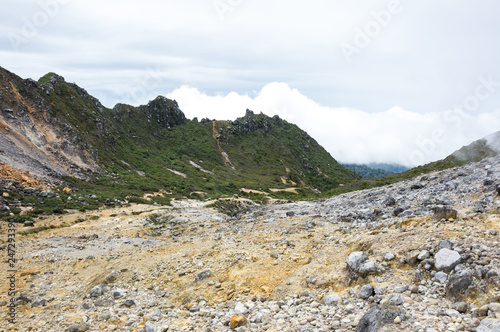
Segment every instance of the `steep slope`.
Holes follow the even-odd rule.
[[[63,175],[72,175],[84,178],[86,173],[98,171],[99,167],[96,163],[96,151],[82,141],[78,128],[59,115],[60,111],[52,101],[57,85],[57,77],[53,76],[47,84],[41,85],[32,80],[23,80],[0,67],[0,160],[39,176],[53,179]]]
[[[156,191],[163,189],[173,195],[188,195],[201,192],[212,194],[236,193],[242,188],[265,190],[297,187],[309,192],[322,191],[359,178],[356,174],[342,167],[306,133],[276,116],[272,118],[248,111],[244,118],[233,121],[187,120],[175,101],[160,96],[145,105],[137,107],[120,104],[109,110],[83,89],[54,73],[47,74],[38,81],[24,80],[0,67],[0,151],[0,161],[52,181],[62,179],[74,186],[115,188],[118,195],[142,195],[144,191]],[[87,180],[83,184],[77,178]]]

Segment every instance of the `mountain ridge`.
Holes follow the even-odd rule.
[[[344,168],[308,134],[296,126],[276,116],[270,117],[247,110],[244,116],[232,121],[187,119],[175,100],[160,96],[139,107],[118,103],[111,109],[104,106],[84,89],[54,73],[48,73],[37,81],[22,78],[0,67],[0,145],[2,152],[0,160],[20,169],[59,184],[74,178],[70,183],[75,185],[80,181],[122,187],[127,194],[164,189],[177,195],[189,195],[194,192],[204,192],[208,194],[238,193],[241,187],[269,192],[269,188],[283,188],[296,187],[307,192],[319,192],[359,178],[355,173]]]

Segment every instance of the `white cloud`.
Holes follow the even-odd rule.
[[[406,110],[399,107],[393,107],[385,111],[372,113],[346,107],[336,108],[322,106],[302,94],[296,89],[290,88],[287,84],[274,82],[266,85],[254,96],[240,95],[234,92],[226,95],[208,95],[192,87],[184,86],[169,93],[167,97],[176,99],[188,118],[198,117],[233,120],[244,115],[246,108],[272,116],[278,115],[288,121],[296,124],[314,137],[333,157],[342,162],[355,163],[382,162],[397,163],[409,166],[414,166],[443,158],[462,146],[496,131],[500,128],[500,110],[490,113],[472,114],[462,111],[453,111],[453,117],[445,116],[445,112],[427,113],[423,114]]]

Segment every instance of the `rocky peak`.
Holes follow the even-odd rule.
[[[162,96],[158,96],[157,98],[151,101],[145,106],[139,107],[145,109],[148,121],[155,121],[163,127],[169,129],[176,125],[180,125],[185,123],[186,119],[185,114],[180,110],[176,101],[167,98]]]
[[[257,115],[251,110],[247,109],[244,117],[229,122],[232,130],[230,130],[232,133],[237,134],[237,132],[247,133],[250,132],[258,131],[266,135],[270,133],[275,126],[283,127],[283,121],[277,114],[272,118],[268,116],[261,113]]]

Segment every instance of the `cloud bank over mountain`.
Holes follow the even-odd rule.
[[[368,112],[347,107],[334,108],[320,105],[297,90],[291,88],[285,83],[274,82],[265,85],[262,89],[251,95],[242,95],[234,92],[224,95],[210,95],[188,86],[183,86],[167,94],[168,98],[175,99],[188,118],[234,119],[243,115],[247,108],[270,116],[277,115],[299,126],[310,133],[340,162],[353,163],[384,162],[402,164],[406,166],[414,166],[443,158],[462,146],[496,131],[500,128],[500,110],[484,113],[471,112],[460,108],[446,110],[439,112],[422,113],[406,110],[396,106],[381,112]]]

